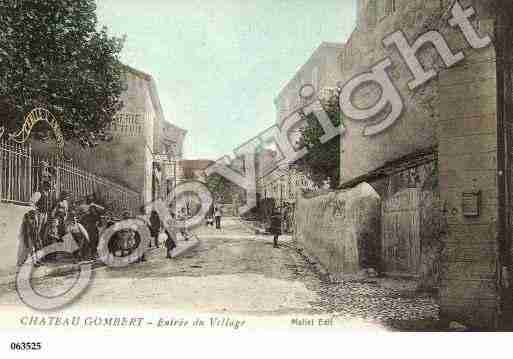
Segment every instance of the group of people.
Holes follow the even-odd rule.
[[[166,257],[171,260],[172,256],[172,250],[176,248],[176,244],[171,234],[163,223],[157,211],[153,209],[149,210],[149,214],[146,207],[142,206],[140,209],[140,214],[136,217],[142,220],[146,223],[149,229],[151,238],[149,243],[149,247],[159,248],[161,243],[165,244],[166,250]],[[175,219],[174,213],[170,211],[172,219]],[[182,233],[184,240],[188,240],[188,237]],[[143,255],[142,259],[144,262],[145,258]]]
[[[52,258],[37,258],[38,251],[55,243],[69,244],[72,240],[78,249],[73,252],[74,259],[81,261],[89,261],[97,259],[99,240],[102,232],[120,220],[135,218],[141,219],[147,224],[151,237],[149,247],[159,247],[161,242],[165,245],[167,252],[167,257],[171,259],[171,252],[176,245],[172,237],[164,227],[158,213],[154,210],[147,212],[145,207],[141,207],[138,217],[133,217],[128,210],[123,213],[122,218],[117,219],[103,207],[95,203],[93,196],[88,196],[77,203],[71,204],[70,199],[70,194],[64,190],[56,200],[50,181],[42,181],[40,190],[34,193],[31,199],[32,207],[24,216],[20,233],[21,249],[18,256],[18,265],[22,265],[30,255],[35,265],[40,264],[44,260],[52,260]],[[118,231],[109,239],[108,248],[111,253],[116,256],[123,256],[130,255],[139,244],[141,239],[138,233],[131,229],[123,229]],[[144,255],[140,260],[145,260]]]
[[[209,226],[214,226],[214,220],[216,229],[221,229],[221,225],[222,211],[220,207],[219,206],[215,206],[212,211],[212,213],[207,216],[206,219],[206,225]]]
[[[80,260],[93,260],[97,255],[97,249],[100,232],[109,225],[108,217],[100,215],[104,208],[85,199],[80,203],[73,204],[69,201],[71,197],[68,191],[62,191],[57,199],[52,189],[51,181],[42,181],[40,189],[34,193],[31,199],[32,208],[24,216],[20,233],[20,241],[22,248],[19,252],[18,264],[22,265],[30,254],[37,265],[43,258],[36,258],[37,252],[54,243],[63,243],[71,239],[76,243],[78,248],[73,254]]]
[[[96,204],[93,195],[86,196],[78,202],[72,203],[70,193],[66,191],[62,191],[57,198],[52,185],[52,174],[49,164],[43,161],[41,169],[39,189],[31,196],[32,208],[24,215],[19,234],[19,246],[17,262],[20,267],[30,256],[33,263],[37,265],[44,261],[58,260],[49,255],[45,258],[38,258],[38,254],[43,249],[55,243],[61,243],[66,247],[73,247],[73,253],[74,259],[80,261],[95,260],[98,256],[98,248],[100,236],[106,229],[115,224],[118,220],[133,218],[128,210],[124,212],[121,219],[115,218],[113,214],[101,205]],[[151,211],[147,216],[145,208],[141,208],[141,213],[138,217],[146,222],[149,228],[152,239],[149,245],[159,247],[159,237],[166,236],[163,242],[168,250],[167,254],[169,258],[171,250],[176,246],[171,235],[164,231],[164,227],[156,211]],[[126,255],[134,249],[140,240],[139,235],[131,230],[120,230],[113,235],[109,242],[109,250],[115,255]]]

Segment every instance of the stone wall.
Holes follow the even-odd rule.
[[[438,145],[438,126],[441,119],[439,103],[440,79],[436,77],[416,90],[411,91],[408,86],[412,76],[395,46],[386,49],[382,42],[386,36],[401,29],[410,43],[426,32],[432,30],[440,30],[454,53],[462,49],[466,56],[471,57],[480,50],[470,49],[459,30],[448,26],[449,15],[448,10],[453,1],[428,0],[422,1],[396,0],[393,7],[385,0],[360,0],[359,23],[364,23],[353,32],[341,55],[342,73],[341,84],[357,75],[368,71],[377,62],[389,57],[393,64],[389,71],[391,78],[401,95],[405,106],[403,113],[393,126],[374,136],[363,136],[363,128],[369,124],[365,121],[354,121],[349,118],[344,122],[346,133],[341,138],[341,171],[340,182],[344,183],[369,172],[383,165],[387,162],[416,151]],[[474,5],[480,20],[474,22],[481,33],[493,34],[493,23],[490,12],[489,0],[478,1],[460,0],[463,6]],[[363,108],[373,105],[380,96],[380,88],[376,85],[368,85],[355,92],[353,103],[357,106]],[[433,46],[425,46],[417,53],[425,69],[444,70],[445,66]],[[383,15],[376,19],[375,7],[385,9]],[[379,121],[381,114],[372,120]],[[452,68],[448,72],[459,71]]]
[[[447,23],[450,16],[449,9],[454,0],[429,0],[423,1],[395,0],[393,9],[389,5],[390,0],[360,0],[358,26],[348,42],[342,57],[343,82],[358,74],[368,71],[372,65],[388,56],[394,64],[389,72],[405,103],[405,111],[392,127],[375,136],[363,137],[364,122],[345,120],[346,132],[342,137],[341,182],[346,183],[365,175],[395,159],[428,147],[438,148],[439,171],[438,176],[440,199],[438,209],[432,207],[431,212],[442,212],[439,242],[443,248],[440,272],[440,301],[442,317],[459,320],[475,327],[494,328],[497,322],[497,244],[496,231],[498,189],[496,177],[497,169],[497,102],[495,52],[493,46],[480,50],[471,49],[458,29],[452,28]],[[463,51],[466,59],[447,69],[434,49],[428,46],[419,50],[419,58],[425,69],[434,69],[439,75],[413,92],[407,86],[412,76],[396,48],[385,49],[382,41],[385,36],[400,29],[411,43],[428,30],[437,30],[441,32],[453,52]],[[494,37],[494,0],[460,0],[462,7],[473,6],[478,15],[471,22],[479,32]],[[479,216],[471,217],[463,215],[463,192],[481,191]],[[355,93],[354,104],[360,107],[369,107],[380,97],[378,87],[366,86]],[[384,16],[377,15],[384,4]]]
[[[435,149],[431,149],[414,154],[390,163],[376,171],[369,173],[366,179],[381,201],[378,217],[379,231],[375,231],[375,247],[379,252],[373,268],[386,275],[410,277],[418,279],[419,288],[432,290],[439,287],[440,267],[443,256],[443,245],[441,235],[441,211],[438,181],[438,168]],[[302,195],[299,210],[298,227],[300,238],[305,242],[316,242],[317,251],[330,251],[331,241],[325,242],[316,238],[343,236],[342,232],[351,225],[341,220],[333,222],[333,200],[327,197],[326,201],[332,204],[318,204],[319,200],[323,201],[324,195],[309,200]],[[308,221],[310,228],[300,221]],[[340,232],[335,235],[329,231]]]
[[[358,273],[362,269],[379,267],[380,245],[380,198],[376,191],[367,183],[363,183],[352,189],[332,192],[312,198],[298,196],[296,214],[295,243],[310,255],[317,259],[330,274],[339,277]]]
[[[341,139],[341,184],[363,175],[383,165],[387,162],[422,149],[437,145],[436,131],[439,115],[435,105],[439,94],[436,78],[412,94],[407,85],[412,77],[396,49],[385,49],[382,41],[386,35],[402,29],[408,39],[412,40],[439,21],[442,11],[439,0],[428,0],[426,1],[409,1],[397,2],[395,12],[388,11],[388,15],[376,20],[362,19],[366,25],[356,29],[347,42],[342,58],[342,84],[357,75],[369,71],[374,64],[389,56],[394,65],[390,70],[391,77],[404,100],[406,109],[392,127],[377,135],[368,137],[363,135],[363,129],[369,122],[348,120],[344,121],[346,132]],[[377,85],[365,86],[354,94],[354,105],[363,108],[373,105],[379,99],[380,91]],[[441,61],[432,48],[426,47],[420,50],[421,57],[426,64],[437,64]],[[366,6],[377,3],[385,0],[365,1]],[[361,14],[364,18],[369,16],[364,8]]]
[[[439,148],[441,196],[447,208],[446,263],[446,271],[442,282],[440,294],[442,314],[479,327],[491,328],[495,326],[497,309],[497,245],[496,230],[498,189],[496,177],[497,169],[497,104],[495,55],[494,48],[473,53],[461,65],[440,74],[440,99]],[[462,193],[476,191],[481,191],[480,215],[476,217],[467,217],[463,214],[462,201]]]
[[[0,278],[9,275],[13,275],[16,271],[16,267],[18,248],[18,236],[24,214],[28,212],[31,208],[7,203],[0,203],[0,252],[1,256],[0,265]]]

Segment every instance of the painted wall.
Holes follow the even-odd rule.
[[[408,83],[413,78],[396,49],[385,49],[382,40],[388,34],[402,29],[408,39],[413,40],[423,33],[427,27],[439,22],[442,11],[439,0],[428,0],[423,2],[415,1],[405,2],[397,5],[396,11],[380,18],[374,26],[363,26],[362,30],[356,29],[347,43],[341,59],[342,67],[342,76],[341,83],[345,83],[355,76],[368,71],[377,62],[389,56],[394,65],[389,72],[404,100],[405,108],[403,115],[387,130],[377,135],[368,137],[363,135],[364,128],[370,122],[345,119],[346,134],[341,138],[341,184],[374,170],[390,161],[419,150],[437,145],[436,130],[439,118],[436,102],[438,98],[438,88],[436,78],[413,93],[409,90]],[[370,84],[353,93],[353,105],[362,108],[371,106],[380,98],[380,89],[376,84]],[[435,51],[428,46],[420,50],[420,56],[427,66],[439,66],[441,61]],[[378,121],[385,117],[381,113],[374,120]],[[360,15],[364,17],[369,15],[365,12]]]
[[[66,153],[76,161],[79,166],[91,172],[126,186],[140,193],[143,200],[147,202],[151,201],[152,177],[152,164],[153,158],[152,153],[156,152],[155,138],[160,138],[159,132],[160,110],[155,105],[154,95],[152,88],[152,79],[147,75],[140,73],[135,70],[127,70],[126,77],[127,90],[121,96],[124,106],[119,114],[127,114],[137,117],[137,121],[141,122],[140,128],[142,132],[137,131],[133,133],[126,130],[112,132],[114,138],[109,142],[100,142],[95,148],[83,148],[79,145],[71,142],[66,142]],[[36,153],[46,154],[52,144],[34,143],[33,147]]]

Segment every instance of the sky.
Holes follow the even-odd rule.
[[[121,58],[124,63],[152,75],[155,80],[166,120],[188,131],[184,147],[185,159],[203,158],[215,160],[225,155],[232,155],[234,149],[274,123],[277,118],[273,99],[322,42],[345,42],[355,26],[355,0],[101,0],[97,0],[99,23],[108,27],[112,35],[127,37]]]

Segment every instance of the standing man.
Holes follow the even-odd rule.
[[[88,242],[90,246],[88,255],[90,259],[94,259],[98,256],[97,252],[97,248],[99,243],[99,233],[98,224],[100,221],[100,215],[98,212],[98,207],[94,204],[90,204],[87,213],[81,218],[80,222],[85,228],[88,234],[89,238],[89,242]]]
[[[271,215],[270,224],[270,230],[271,232],[274,236],[274,248],[278,248],[278,238],[282,233],[282,218],[281,213],[277,210],[273,210],[273,214]]]
[[[70,192],[63,190],[60,195],[58,201],[56,205],[53,209],[51,213],[51,218],[58,221],[58,234],[61,238],[66,232],[66,222],[68,219],[69,206],[70,196]]]
[[[35,207],[37,220],[36,221],[38,228],[37,230],[39,235],[36,241],[36,247],[38,251],[49,244],[46,236],[47,228],[50,217],[51,212],[54,207],[56,201],[53,193],[51,190],[51,185],[50,181],[44,180],[41,184],[40,190],[35,192],[32,197],[31,200],[32,205]]]
[[[222,215],[220,207],[216,206],[214,210],[215,224],[216,222],[216,229],[221,229],[221,217]]]
[[[159,240],[158,238],[160,233],[163,226],[160,218],[157,211],[153,209],[152,208],[149,219],[150,227],[150,232],[151,236],[154,240],[155,246],[157,248],[159,248]],[[151,246],[151,241],[150,243],[150,248]]]
[[[38,222],[40,219],[36,210],[31,209],[24,215],[18,238],[19,241],[18,246],[18,256],[17,265],[18,267],[24,264],[30,254],[33,265],[38,265],[38,259],[35,255],[40,248],[40,227]]]
[[[135,217],[142,220],[143,220],[148,228],[150,232],[150,235],[153,239],[153,235],[150,221],[149,216],[147,213],[146,207],[144,205],[139,208],[139,214]],[[149,248],[153,247],[152,246],[152,242],[150,239],[149,244]]]

